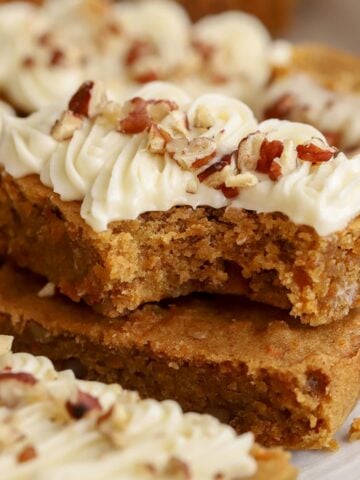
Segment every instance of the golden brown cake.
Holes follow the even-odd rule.
[[[267,450],[255,444],[251,432],[238,437],[233,430],[207,415],[184,414],[174,401],[157,402],[153,400],[140,400],[136,393],[123,390],[120,386],[76,380],[71,371],[56,372],[50,361],[44,357],[35,357],[27,353],[9,353],[9,337],[0,335],[0,391],[1,437],[0,466],[3,478],[20,478],[30,480],[40,475],[49,480],[64,478],[75,480],[80,478],[117,480],[125,477],[139,480],[174,479],[185,478],[210,480],[219,475],[225,480],[235,478],[253,480],[273,478],[284,480],[296,479],[296,471],[289,463],[289,455],[280,449]]]
[[[15,335],[14,349],[48,356],[64,366],[71,366],[86,378],[119,383],[125,387],[139,391],[141,396],[162,399],[176,399],[185,410],[211,413],[233,426],[238,432],[253,431],[258,441],[265,445],[283,445],[289,448],[334,448],[333,436],[353,407],[358,398],[360,386],[360,372],[359,313],[356,309],[343,321],[316,328],[300,326],[281,310],[227,297],[192,297],[157,305],[147,305],[125,318],[110,320],[96,314],[87,307],[75,304],[58,295],[44,297],[44,280],[6,266],[0,272],[0,333]],[[37,293],[42,289],[41,298]]]

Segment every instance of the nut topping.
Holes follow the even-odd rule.
[[[272,104],[265,109],[264,114],[264,119],[276,118],[281,120],[288,119],[292,111],[296,105],[296,100],[293,94],[284,94]]]
[[[136,97],[131,100],[125,104],[124,109],[129,110],[127,116],[120,121],[118,130],[122,133],[129,134],[135,134],[140,133],[147,129],[151,127],[151,120],[148,113],[147,108],[148,102],[140,97]]]
[[[260,150],[260,158],[257,164],[256,171],[262,173],[267,174],[271,180],[277,180],[281,175],[281,166],[274,159],[280,158],[282,154],[284,149],[284,145],[281,141],[277,140],[269,141],[265,139],[262,144]]]
[[[255,132],[250,134],[242,140],[239,144],[237,154],[237,166],[240,172],[243,172],[249,170],[255,170],[257,165],[258,160],[260,155],[260,149],[265,139],[265,135],[259,132]]]
[[[208,178],[224,169],[226,167],[230,165],[231,163],[232,158],[232,154],[227,154],[222,157],[219,161],[213,164],[209,167],[197,175],[199,181],[201,182],[205,182]]]
[[[119,132],[127,134],[133,134],[140,133],[150,128],[153,122],[159,122],[164,118],[172,111],[178,108],[177,104],[174,102],[163,100],[145,100],[139,97],[136,97],[126,103],[124,107],[125,117],[120,121],[119,128]]]
[[[98,399],[94,397],[87,393],[78,390],[78,394],[76,402],[67,401],[65,406],[70,416],[75,419],[78,420],[82,418],[89,412],[93,410],[101,411],[102,409],[101,405]]]
[[[92,118],[101,113],[102,110],[105,105],[107,100],[105,90],[103,84],[100,82],[89,81],[82,84],[78,90],[73,96],[70,100],[68,107],[73,113],[87,117]]]
[[[151,43],[141,40],[135,40],[129,49],[125,57],[124,61],[126,66],[131,66],[139,60],[146,56],[151,55],[157,53],[154,47]]]
[[[69,110],[66,110],[61,116],[55,123],[52,128],[50,132],[54,139],[60,142],[63,141],[68,140],[72,138],[76,130],[80,129],[83,123],[83,118]]]
[[[199,137],[190,141],[185,138],[174,139],[167,143],[166,148],[167,153],[185,169],[195,168],[199,168],[207,164],[216,154],[216,142],[210,138],[204,137]]]
[[[37,380],[32,374],[24,372],[8,372],[4,371],[0,373],[0,382],[7,381],[17,381],[23,384],[31,385],[35,385],[37,382]]]
[[[258,183],[258,181],[257,177],[253,174],[249,172],[244,172],[246,173],[241,173],[237,175],[232,175],[228,177],[225,181],[225,185],[226,187],[239,188],[246,188],[254,186]]]
[[[304,161],[308,161],[314,164],[329,161],[334,155],[338,150],[334,147],[322,148],[313,143],[309,143],[305,145],[298,145],[296,148],[299,159]]]
[[[165,130],[158,125],[152,124],[149,131],[148,143],[147,147],[151,153],[164,154],[166,145],[172,138]]]
[[[17,459],[18,463],[24,463],[29,461],[32,460],[38,456],[36,449],[32,446],[28,445],[30,446],[25,447],[22,451],[21,450],[17,456]]]

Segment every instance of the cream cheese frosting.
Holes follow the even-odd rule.
[[[63,201],[81,201],[80,215],[96,231],[106,230],[112,221],[134,219],[147,211],[164,211],[178,205],[244,208],[257,212],[280,212],[288,216],[292,222],[312,227],[321,235],[327,235],[342,229],[360,213],[360,155],[349,158],[329,146],[324,136],[311,125],[273,119],[258,124],[249,107],[234,98],[213,94],[203,95],[192,101],[181,89],[169,84],[156,82],[142,88],[135,97],[120,105],[104,99],[93,116],[69,110],[65,113],[75,120],[74,129],[69,135],[68,128],[72,125],[59,107],[49,107],[24,119],[5,115],[0,151],[0,160],[6,172],[17,178],[34,173],[39,175],[42,182],[59,194]],[[83,85],[69,103],[69,107],[88,90],[96,87]],[[61,130],[67,134],[59,138]],[[57,134],[54,126],[61,129]]]
[[[308,76],[303,74],[295,74],[283,77],[278,80],[268,89],[264,95],[262,108],[266,111],[266,109],[272,106],[276,106],[277,102],[287,102],[287,110],[284,114],[289,120],[294,119],[300,120],[313,125],[335,138],[338,137],[337,141],[343,149],[350,149],[359,147],[360,143],[360,95],[336,91],[327,89]]]
[[[234,12],[209,17],[192,25],[184,9],[177,4],[167,0],[109,3],[104,0],[46,0],[41,8],[17,2],[11,5],[0,6],[0,43],[7,46],[0,51],[0,88],[19,111],[29,113],[49,104],[62,100],[70,95],[80,83],[89,79],[97,79],[105,81],[114,98],[120,99],[137,89],[140,84],[156,79],[169,80],[183,87],[193,96],[209,92],[227,93],[249,101],[254,101],[271,74],[276,43],[271,41],[269,34],[258,20],[244,13]]]
[[[57,372],[47,358],[21,353],[5,353],[9,343],[7,338],[0,337],[0,347],[5,351],[0,357],[0,466],[2,477],[9,479],[35,479],[58,480],[66,478],[73,480],[81,478],[92,479],[160,479],[193,478],[199,480],[210,480],[221,476],[225,480],[250,477],[257,471],[257,464],[250,452],[255,443],[252,434],[237,436],[232,428],[224,425],[210,416],[191,413],[184,414],[176,402],[168,401],[140,400],[137,394],[123,390],[119,386],[76,380],[71,371]]]

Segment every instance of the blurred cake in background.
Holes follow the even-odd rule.
[[[297,2],[296,0],[224,0],[220,1],[216,0],[178,0],[187,10],[194,21],[205,15],[218,13],[229,10],[239,9],[257,16],[269,29],[272,33],[276,34],[282,32],[290,22],[294,13],[294,8]]]

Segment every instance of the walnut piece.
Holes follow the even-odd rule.
[[[68,140],[72,138],[76,130],[80,129],[83,123],[83,117],[76,114],[70,110],[66,110],[61,116],[55,123],[52,128],[50,132],[54,139],[60,142],[63,141]]]
[[[201,105],[200,104],[195,113],[194,123],[194,127],[196,128],[207,129],[211,128],[215,123],[215,119],[214,117],[206,106]]]

